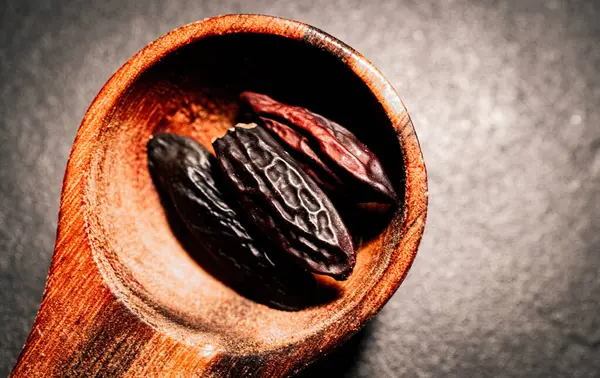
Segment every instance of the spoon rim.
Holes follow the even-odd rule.
[[[91,104],[83,119],[70,155],[84,156],[82,149],[87,149],[110,118],[114,109],[129,88],[146,70],[171,53],[185,46],[205,38],[219,35],[248,33],[273,35],[303,42],[321,49],[343,61],[367,86],[380,103],[396,132],[403,154],[403,161],[406,177],[402,219],[399,228],[394,230],[395,244],[388,263],[379,280],[364,295],[351,310],[333,316],[337,318],[351,314],[357,315],[345,321],[344,332],[330,332],[340,320],[329,322],[318,329],[317,337],[324,337],[321,348],[309,351],[304,361],[312,361],[317,356],[346,340],[368,322],[392,296],[406,276],[414,260],[424,229],[427,211],[428,194],[427,189],[427,175],[419,143],[406,108],[389,81],[361,54],[343,42],[316,28],[301,22],[272,16],[253,14],[219,16],[188,24],[173,30],[146,46],[125,63],[106,83]],[[67,175],[63,187],[71,187],[71,181],[80,178]],[[302,344],[308,337],[298,340],[291,340],[289,344]],[[74,170],[74,165],[81,163],[70,161],[67,170]]]

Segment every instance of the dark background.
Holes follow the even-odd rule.
[[[39,305],[53,248],[62,178],[72,142],[87,107],[111,74],[144,45],[181,24],[224,13],[264,13],[301,20],[328,31],[365,54],[395,86],[408,108],[421,141],[429,173],[430,203],[428,222],[418,257],[404,284],[371,324],[339,352],[310,370],[308,376],[324,373],[331,377],[458,376],[597,376],[600,369],[600,109],[600,3],[592,1],[400,1],[320,0],[296,1],[190,1],[135,2],[11,1],[0,6],[0,375],[8,374],[28,334]]]

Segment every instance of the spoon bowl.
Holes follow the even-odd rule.
[[[427,200],[426,173],[420,149],[409,115],[392,87],[364,57],[340,41],[313,27],[294,21],[259,15],[226,15],[190,24],[168,33],[136,54],[107,82],[86,113],[73,146],[64,181],[56,247],[42,304],[32,331],[12,376],[84,375],[89,374],[142,376],[237,375],[254,374],[271,377],[294,373],[348,339],[384,305],[402,282],[415,256],[425,223]],[[267,94],[282,102],[303,106],[346,126],[379,156],[401,199],[388,222],[375,232],[365,229],[354,272],[344,283],[319,277],[327,286],[335,287],[336,297],[298,311],[283,311],[260,304],[238,294],[203,268],[176,235],[147,169],[146,144],[151,135],[164,131],[190,136],[212,150],[210,141],[234,125],[239,114],[238,95],[244,89]]]

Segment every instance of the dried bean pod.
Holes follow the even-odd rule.
[[[337,191],[348,190],[360,196],[359,200],[367,202],[374,201],[395,202],[397,198],[396,193],[378,158],[350,131],[338,124],[304,108],[280,103],[265,95],[247,91],[240,95],[241,100],[249,105],[262,121],[269,119],[285,125],[297,131],[297,135],[304,134],[307,139],[306,144],[313,144],[317,152],[322,155],[320,160],[332,165],[328,171],[343,171],[350,180],[342,177],[341,184],[337,187]],[[274,131],[284,143],[299,152],[304,152],[296,142],[297,137],[289,133],[283,134],[278,132],[273,126],[279,124],[271,122],[265,122],[265,126]],[[327,172],[321,171],[307,172],[314,176],[327,174]],[[321,181],[330,181],[330,178],[322,178]]]
[[[212,143],[226,178],[230,180],[233,190],[239,194],[239,201],[257,227],[271,244],[281,249],[303,266],[316,273],[328,275],[340,280],[347,279],[355,264],[355,253],[349,233],[332,203],[315,182],[300,168],[296,162],[264,128],[240,124]]]
[[[342,185],[342,181],[327,165],[318,155],[310,144],[307,138],[292,128],[278,121],[264,117],[260,117],[263,124],[289,146],[293,150],[289,152],[293,157],[297,157],[298,162],[305,172],[307,172],[318,184],[327,189],[332,190]]]
[[[192,139],[172,134],[160,134],[153,137],[147,144],[150,172],[163,190],[167,192],[181,218],[198,241],[212,256],[220,269],[224,269],[228,277],[234,277],[234,281],[243,282],[246,289],[259,294],[261,298],[281,308],[295,308],[299,298],[315,285],[313,276],[305,270],[292,265],[276,264],[255,241],[239,220],[235,210],[227,204],[215,181],[215,170],[219,170],[214,157],[203,147]]]

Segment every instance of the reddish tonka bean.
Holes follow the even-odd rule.
[[[278,121],[264,117],[260,117],[264,125],[288,145],[291,149],[290,154],[295,157],[302,168],[307,173],[320,185],[326,189],[330,190],[334,190],[342,185],[340,178],[335,174],[317,154],[309,143],[308,139],[292,128]]]
[[[263,122],[265,126],[278,136],[281,141],[299,153],[304,154],[310,163],[309,167],[319,167],[306,172],[319,182],[332,183],[337,192],[350,192],[361,202],[375,202],[392,203],[396,201],[397,195],[379,160],[371,150],[365,145],[350,131],[338,124],[305,108],[283,104],[265,95],[247,91],[240,94],[240,99],[251,107],[254,112]],[[287,130],[282,133],[285,125],[294,132]],[[332,172],[340,172],[344,177],[337,174]]]

